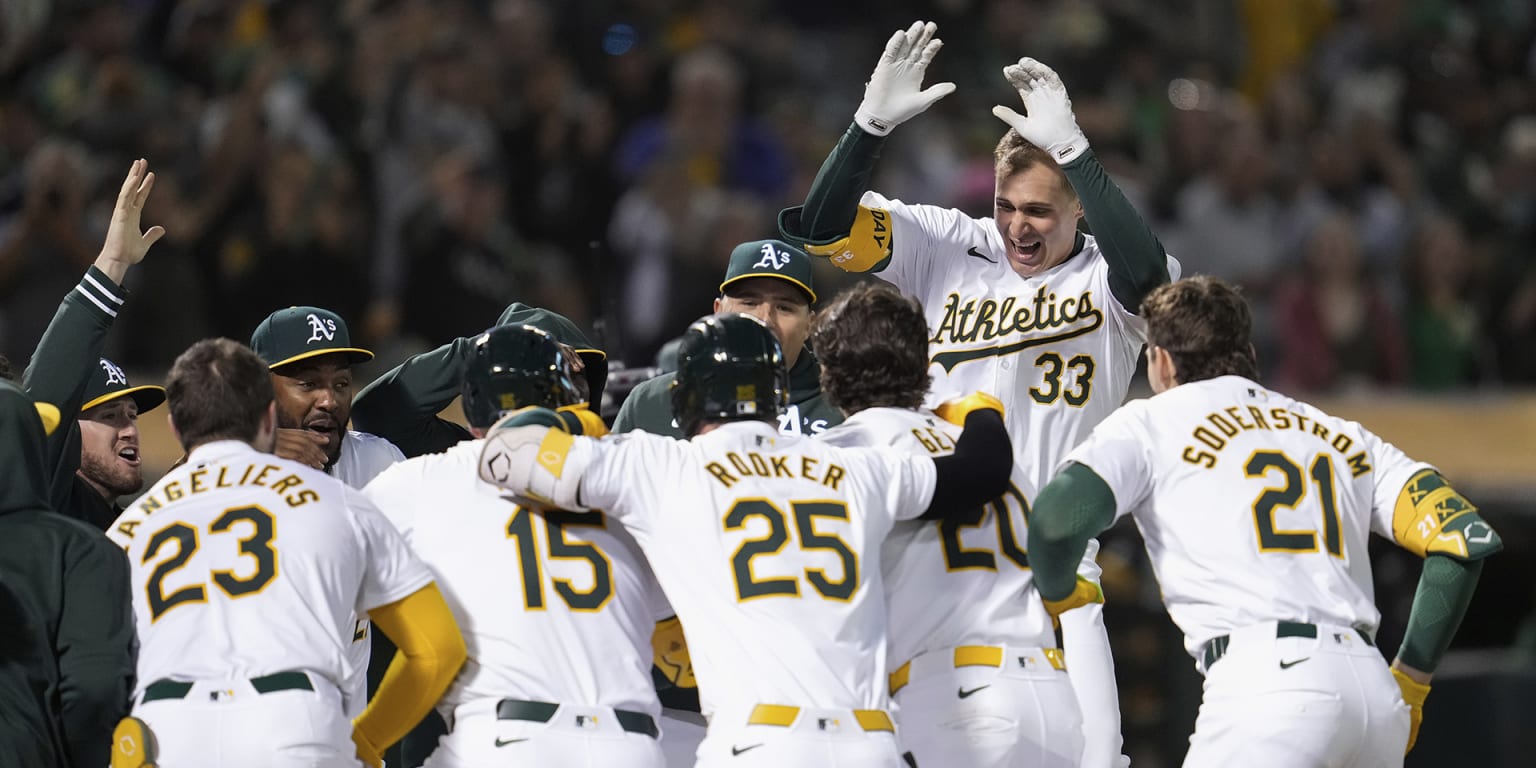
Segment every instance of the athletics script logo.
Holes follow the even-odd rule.
[[[1042,285],[1032,298],[1007,297],[999,301],[991,298],[962,300],[958,293],[950,293],[947,298],[944,315],[929,343],[948,346],[998,340],[1008,337],[1029,334],[1023,338],[1006,343],[961,350],[944,351],[933,356],[932,362],[951,372],[960,364],[974,360],[1011,355],[1032,347],[1042,346],[1088,334],[1104,326],[1103,312],[1095,306],[1091,291],[1061,299]]]

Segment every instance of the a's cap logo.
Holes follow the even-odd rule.
[[[778,271],[788,264],[791,258],[789,253],[775,248],[772,243],[765,243],[761,248],[762,257],[753,265],[753,269],[768,268]]]
[[[312,331],[307,343],[312,343],[316,341],[330,341],[334,339],[336,327],[335,321],[328,318],[323,319],[313,313],[306,315]]]
[[[106,385],[109,387],[115,384],[120,384],[126,386],[128,382],[125,374],[121,368],[106,359],[101,359],[100,364],[106,374],[107,378]]]

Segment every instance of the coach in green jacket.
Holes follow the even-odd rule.
[[[842,422],[843,415],[823,398],[820,387],[819,366],[806,342],[809,337],[813,305],[817,298],[813,287],[810,257],[798,247],[773,239],[744,242],[733,249],[719,297],[714,301],[714,311],[748,313],[763,321],[779,341],[790,370],[790,407],[780,415],[779,425],[781,433],[814,435]],[[679,438],[684,437],[673,418],[670,395],[675,373],[667,373],[643,383],[630,393],[615,420],[614,433],[636,430]]]

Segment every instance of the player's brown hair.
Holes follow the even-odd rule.
[[[173,364],[165,384],[170,415],[185,450],[219,439],[231,439],[251,442],[257,437],[263,414],[275,397],[267,364],[246,346],[225,337],[198,341],[180,355]]]
[[[841,293],[815,317],[810,343],[822,366],[821,389],[830,403],[850,415],[871,407],[915,408],[921,405],[932,381],[928,369],[928,328],[920,302],[881,282],[859,282]]]
[[[994,163],[996,178],[1001,180],[1038,165],[1043,165],[1054,172],[1062,189],[1073,199],[1077,198],[1076,191],[1049,153],[1023,138],[1017,131],[1010,128],[999,141],[994,151]]]
[[[1148,325],[1148,344],[1165,349],[1172,357],[1178,382],[1187,383],[1228,375],[1242,376],[1257,381],[1258,372],[1251,339],[1252,318],[1249,306],[1237,288],[1215,277],[1201,275],[1180,280],[1154,289],[1142,302],[1140,313]]]

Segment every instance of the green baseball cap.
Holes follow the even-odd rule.
[[[744,279],[755,277],[772,277],[790,282],[806,293],[810,302],[814,303],[817,299],[813,284],[811,261],[809,255],[799,248],[776,239],[765,239],[742,243],[732,250],[726,275],[719,287],[722,293],[731,284]]]
[[[135,403],[140,414],[148,412],[166,401],[166,392],[163,387],[151,385],[133,386],[122,369],[110,360],[101,358],[86,387],[81,412],[114,399],[126,396],[131,397]]]
[[[371,351],[352,346],[347,326],[340,316],[328,310],[311,306],[295,306],[273,312],[258,325],[252,335],[250,346],[254,352],[272,368],[327,354],[344,353],[351,364],[366,362],[375,357]]]

